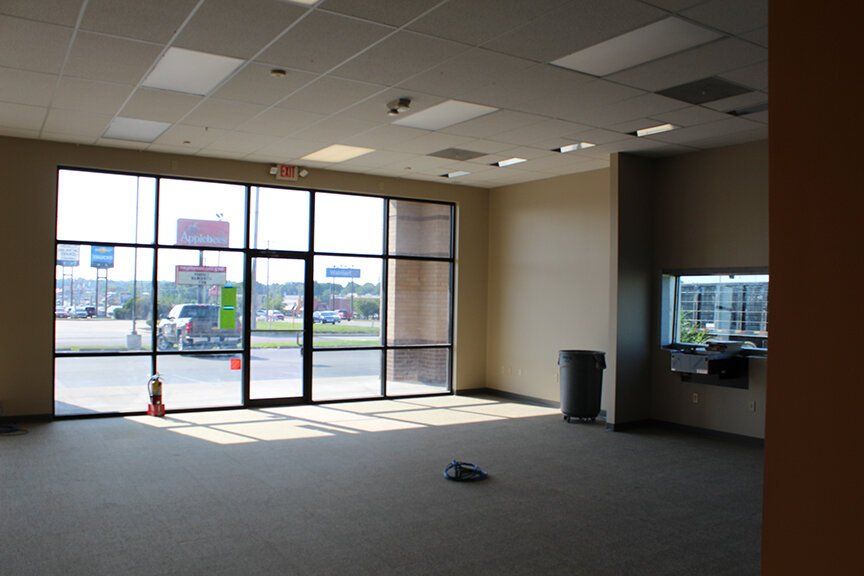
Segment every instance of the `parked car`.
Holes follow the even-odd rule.
[[[56,307],[55,310],[55,317],[58,318],[69,318],[69,314],[64,308],[60,307]]]
[[[95,306],[87,306],[83,308],[86,312],[88,318],[92,318],[96,316],[97,314],[97,310]]]
[[[352,313],[350,311],[341,309],[337,311],[341,320],[351,321],[352,317]]]
[[[332,324],[337,324],[341,322],[341,319],[338,312],[334,311],[317,311],[313,313],[313,323]]]
[[[88,318],[90,317],[85,307],[70,307],[67,311],[68,317],[73,318]]]
[[[175,347],[180,350],[199,348],[209,349],[216,348],[240,348],[242,336],[240,324],[238,321],[234,329],[220,329],[218,321],[219,306],[203,304],[177,304],[169,312],[167,318],[161,319],[158,325],[157,347],[162,350],[167,350]]]

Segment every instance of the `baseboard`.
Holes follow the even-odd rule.
[[[496,396],[524,403],[536,405],[545,407],[558,408],[561,403],[553,401],[491,388],[473,388],[471,389],[461,390],[457,391],[457,395],[471,396],[480,395],[489,395]]]
[[[607,430],[618,432],[631,430],[648,427],[654,427],[678,431],[711,438],[727,440],[755,446],[764,447],[764,439],[740,434],[687,425],[655,419],[643,419],[643,420],[621,423],[607,423]]]

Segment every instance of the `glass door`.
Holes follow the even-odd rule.
[[[298,399],[304,399],[304,322],[306,307],[304,302],[306,270],[306,261],[300,258],[266,255],[254,256],[250,257],[251,293],[251,319],[249,331],[249,402]]]

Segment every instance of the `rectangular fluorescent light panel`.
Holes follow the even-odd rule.
[[[467,175],[471,174],[469,173],[471,172],[463,171],[453,171],[455,172],[445,173],[447,174],[442,174],[441,177],[448,178],[455,178]]]
[[[304,156],[303,160],[336,163],[346,161],[373,152],[375,149],[342,145],[332,145]]]
[[[721,38],[720,34],[675,17],[670,17],[626,33],[568,55],[551,62],[553,65],[598,76],[603,76],[688,49]]]
[[[319,0],[282,0],[291,3],[299,4],[309,6],[316,4]]]
[[[637,130],[634,134],[638,137],[642,137],[657,134],[673,130],[677,127],[675,125],[666,123],[668,124],[664,124],[646,128]]]
[[[593,147],[596,145],[588,142],[580,142],[572,144],[563,146],[552,151],[556,151],[560,153],[566,153]]]
[[[429,130],[438,130],[497,111],[497,108],[453,100],[449,100],[393,122],[397,125]]]
[[[152,142],[162,134],[171,124],[169,123],[122,117],[114,117],[103,135],[104,138],[143,142]]]
[[[493,164],[494,166],[503,167],[509,166],[527,161],[523,158],[514,157],[494,163]]]
[[[180,48],[170,47],[143,82],[143,86],[199,95],[205,95],[209,93],[242,64],[244,60]]]

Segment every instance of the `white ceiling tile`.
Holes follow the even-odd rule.
[[[361,101],[371,95],[384,90],[384,86],[325,76],[294,94],[277,105],[287,108],[323,114],[333,114]]]
[[[673,12],[682,10],[705,1],[706,0],[642,0],[647,3]]]
[[[769,40],[768,27],[765,27],[740,34],[739,37],[767,48]]]
[[[192,125],[212,127],[230,130],[249,120],[266,108],[262,106],[234,101],[209,98],[202,103],[183,119],[184,123]]]
[[[536,64],[531,61],[481,49],[474,49],[404,81],[399,85],[431,94],[446,96],[452,99],[468,98],[471,92],[497,81],[505,81],[515,76],[519,76],[521,71]]]
[[[238,129],[246,132],[274,136],[283,137],[300,130],[326,118],[326,116],[308,112],[276,108],[272,108],[265,111],[241,125]]]
[[[736,34],[768,26],[768,0],[710,0],[681,12],[683,16],[729,33]]]
[[[42,131],[40,137],[41,139],[56,142],[63,142],[83,144],[94,144],[97,139],[97,136],[90,136],[78,134],[66,133],[54,133],[47,131]]]
[[[519,165],[520,169],[541,172],[549,170],[559,173],[566,173],[571,170],[575,171],[578,165],[586,161],[583,157],[572,154],[559,154],[546,156],[528,161]]]
[[[59,73],[63,62],[72,32],[70,29],[54,25],[4,16],[0,16],[0,66],[50,73]]]
[[[137,89],[122,111],[122,116],[162,122],[177,122],[204,98],[200,96],[151,88],[142,87]]]
[[[348,138],[376,126],[375,123],[348,117],[342,115],[336,115],[291,135],[298,138],[307,138],[318,141],[337,142],[341,143]]]
[[[126,140],[121,140],[109,138],[98,138],[95,143],[96,145],[109,147],[133,149],[142,150],[146,149],[150,146],[149,142],[134,141]]]
[[[397,98],[404,97],[410,97],[412,101],[410,108],[411,113],[419,112],[444,101],[442,97],[420,93],[416,91],[400,88],[392,88],[365,100],[345,110],[341,115],[347,117],[359,119],[375,123],[385,123],[389,124],[399,118],[388,115],[387,103]]]
[[[730,71],[720,75],[723,78],[754,89],[768,92],[768,62],[764,61],[760,63]]]
[[[41,0],[37,1],[31,0],[3,0],[0,4],[0,14],[19,17],[38,21],[73,27],[77,20],[81,5],[84,0]]]
[[[373,128],[350,138],[346,139],[344,143],[348,145],[372,148],[378,150],[403,151],[402,145],[406,142],[430,133],[426,130],[390,125],[386,125]]]
[[[398,159],[386,165],[395,171],[416,171],[435,172],[450,161],[449,160],[437,157],[418,155],[409,155]]]
[[[401,26],[438,4],[441,0],[377,0],[372,2],[353,0],[327,0],[319,5],[321,9],[349,15],[393,26]]]
[[[409,26],[411,30],[468,44],[479,45],[516,28],[563,4],[565,0],[533,0],[529,2],[522,0],[451,0],[427,14]]]
[[[687,143],[690,146],[701,148],[711,148],[734,145],[749,142],[768,139],[768,127],[764,125],[760,125],[760,127],[752,130],[743,130],[711,137],[700,140],[695,140]]]
[[[37,130],[41,129],[47,110],[46,108],[19,104],[0,102],[0,127],[19,130]]]
[[[188,145],[181,145],[177,146],[173,145],[159,144],[154,143],[149,145],[146,150],[150,151],[163,153],[193,155],[199,150],[199,148]]]
[[[609,127],[619,123],[681,108],[688,106],[684,102],[663,96],[649,93],[608,105],[594,108],[587,108],[581,113],[574,113],[571,117],[583,123],[599,127]]]
[[[651,136],[650,139],[671,143],[693,145],[702,140],[724,136],[737,132],[748,131],[760,128],[760,124],[736,117],[730,117],[720,121],[683,128]]]
[[[52,106],[58,108],[112,115],[116,114],[132,91],[133,86],[100,82],[64,77],[59,82]]]
[[[239,58],[250,58],[303,14],[307,11],[300,6],[276,0],[207,0],[183,30],[174,44],[178,47]]]
[[[555,154],[548,150],[524,146],[509,148],[501,151],[474,159],[467,161],[470,163],[489,165],[499,161],[511,158],[521,158],[527,160],[532,160],[544,157],[551,156]]]
[[[385,36],[393,30],[389,27],[329,13],[316,11],[301,21],[277,42],[265,51],[257,60],[270,64],[314,72],[324,72],[334,67]]]
[[[512,143],[494,141],[480,138],[481,139],[472,139],[457,146],[458,148],[478,152],[482,152],[485,154],[494,154],[513,147]]]
[[[258,155],[266,155],[284,161],[299,158],[324,147],[326,143],[309,140],[304,140],[292,138],[284,138],[255,152]]]
[[[311,73],[293,70],[288,70],[285,77],[275,77],[270,73],[271,67],[266,65],[251,63],[241,70],[212,95],[220,98],[270,106],[315,79],[316,75]]]
[[[210,144],[227,133],[226,131],[218,128],[211,128],[181,124],[175,124],[156,139],[155,144],[162,145],[182,147],[190,149],[200,149]]]
[[[96,138],[102,135],[112,118],[112,115],[96,114],[87,112],[51,109],[48,114],[44,127],[44,132],[71,134],[76,136]]]
[[[544,120],[540,122],[494,135],[497,141],[528,145],[566,135],[574,134],[581,131],[593,129],[591,126],[559,120]]]
[[[769,113],[768,109],[763,111],[754,113],[743,116],[746,120],[758,122],[768,124],[769,120]]]
[[[332,72],[334,76],[366,81],[387,85],[394,85],[467,50],[467,46],[449,41],[407,32],[398,32]]]
[[[661,123],[671,123],[677,126],[686,127],[721,120],[727,118],[726,114],[700,106],[689,106],[678,110],[652,115],[651,117]]]
[[[50,102],[58,76],[44,73],[0,67],[0,102],[27,104],[37,106],[47,106]]]
[[[626,70],[609,76],[611,80],[650,91],[657,91],[722,73],[762,61],[767,60],[767,49],[733,38],[726,38]]]
[[[486,48],[542,62],[549,62],[566,55],[663,18],[668,15],[664,11],[635,0],[583,0],[576,2],[571,2],[508,33],[485,44]]]
[[[467,93],[465,99],[474,102],[504,108],[520,110],[522,105],[526,103],[536,101],[551,94],[569,94],[583,86],[594,81],[594,77],[546,64],[538,64],[531,67],[520,70],[516,73],[498,78],[492,82]],[[633,94],[640,93],[634,90]]]
[[[547,118],[520,112],[501,110],[481,117],[444,128],[443,132],[457,135],[468,136],[476,138],[488,138],[500,133],[544,121]]]
[[[40,132],[38,129],[33,130],[9,128],[0,125],[0,136],[33,139],[38,139]]]
[[[243,155],[248,154],[275,143],[279,141],[280,137],[240,132],[229,132],[207,146],[204,150],[213,150],[227,152],[232,152]]]
[[[81,29],[160,43],[166,43],[183,22],[197,2],[193,0],[89,0],[81,25]]]
[[[644,94],[642,90],[625,86],[604,80],[595,80],[567,92],[556,92],[545,94],[538,99],[527,104],[524,106],[535,112],[548,116],[582,123],[586,110],[618,102]]]
[[[723,112],[751,106],[763,103],[768,101],[768,95],[762,92],[755,91],[707,103],[703,106]]]
[[[360,167],[377,167],[386,166],[398,162],[410,161],[417,158],[417,155],[408,154],[392,151],[376,150],[372,152],[345,162],[339,163],[343,166]]]
[[[412,154],[426,154],[453,147],[462,148],[464,144],[473,140],[472,138],[468,137],[452,135],[439,132],[430,132],[428,134],[399,143],[399,151]]]
[[[141,42],[97,35],[92,33],[79,32],[74,42],[64,71],[65,75],[82,78],[127,84],[137,84],[154,63],[162,50],[159,46]]]
[[[569,136],[574,141],[591,143],[596,145],[600,145],[624,140],[628,138],[628,136],[616,131],[600,129],[593,129],[586,131],[581,131],[573,135]]]

